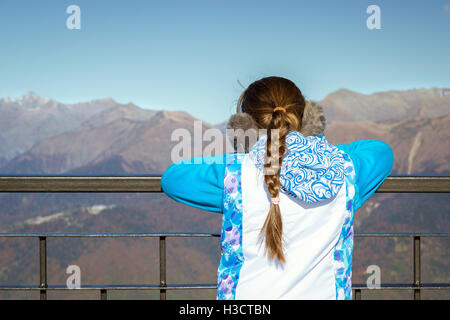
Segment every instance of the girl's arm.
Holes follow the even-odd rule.
[[[163,190],[168,196],[177,201],[191,206],[209,211],[218,212],[222,212],[223,189],[225,166],[225,153],[217,156],[200,158],[194,158],[181,161],[171,165],[162,175],[161,184]]]
[[[181,161],[171,165],[164,173],[161,180],[161,185],[164,192],[170,197],[175,200],[188,205],[209,211],[218,212],[222,212],[223,198],[223,186],[225,167],[225,161],[226,153],[213,157],[195,158]],[[377,140],[361,140],[345,145],[337,145],[335,146],[347,153],[353,161],[356,177],[355,194],[354,205],[356,210],[372,195],[385,179],[391,173],[393,164],[393,155],[391,147],[384,142]],[[200,164],[196,164],[197,159]]]
[[[359,140],[346,145],[335,145],[337,147],[345,152],[349,155],[353,162],[356,175],[355,196],[354,205],[355,203],[355,211],[373,194],[382,183],[386,177],[390,175],[393,165],[393,153],[391,147],[382,141],[376,140]]]

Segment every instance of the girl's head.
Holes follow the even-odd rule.
[[[265,181],[268,190],[272,198],[278,198],[280,187],[280,173],[282,157],[286,151],[285,140],[288,133],[293,130],[300,131],[302,127],[302,120],[305,107],[305,100],[299,88],[291,81],[285,78],[272,76],[260,79],[252,83],[241,95],[238,101],[238,112],[243,112],[249,114],[255,122],[259,129],[267,129],[267,142],[265,172]],[[285,262],[285,259],[282,246],[282,222],[280,209],[277,201],[272,201],[271,206],[261,231],[261,237],[265,237],[265,243],[266,249],[271,259],[275,258],[281,262]]]
[[[238,101],[238,112],[244,112],[250,115],[261,129],[269,129],[272,122],[284,122],[279,124],[288,126],[290,130],[300,130],[305,106],[305,100],[299,88],[291,81],[285,78],[272,76],[260,79],[250,84],[248,88],[243,91]],[[274,112],[275,107],[283,107],[287,112],[278,111]]]

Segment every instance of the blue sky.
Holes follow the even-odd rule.
[[[322,1],[208,0],[160,1],[144,0],[82,0],[1,0],[0,8],[0,97],[7,95],[17,97],[29,91],[67,103],[81,102],[96,98],[111,97],[121,103],[133,102],[143,108],[177,110],[184,110],[201,119],[214,123],[226,120],[234,111],[237,98],[242,90],[237,80],[246,86],[261,77],[272,75],[287,77],[295,82],[308,99],[319,100],[341,87],[364,93],[396,89],[450,87],[450,0],[416,1],[397,0],[381,1],[350,0],[344,1],[326,0]],[[73,3],[81,8],[81,30],[69,30],[66,26],[66,8]],[[377,4],[381,10],[381,30],[369,30],[366,26],[367,6]]]

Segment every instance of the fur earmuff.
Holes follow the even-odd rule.
[[[323,108],[318,104],[312,101],[306,101],[302,122],[302,127],[300,131],[303,136],[316,136],[320,134],[324,134],[326,126],[326,120],[324,115]],[[244,132],[250,129],[258,130],[258,126],[252,117],[247,113],[240,112],[242,113],[237,113],[231,116],[227,124],[227,129],[231,129],[235,130],[242,129]],[[251,146],[245,146],[245,152],[247,152]],[[230,141],[234,144],[236,141]]]
[[[247,113],[237,113],[233,115],[232,115],[229,120],[227,124],[227,129],[235,129],[233,130],[241,129],[245,131],[249,129],[253,129],[257,130],[258,128],[257,124],[256,123],[252,117]]]
[[[326,121],[323,109],[320,105],[315,102],[311,101],[307,101],[305,107],[302,122],[302,127],[300,132],[304,136],[316,136],[322,134],[324,134],[326,126]]]

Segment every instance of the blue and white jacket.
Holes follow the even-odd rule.
[[[247,154],[227,154],[176,163],[170,166],[161,177],[162,188],[168,196],[182,203],[202,209],[223,214],[221,237],[221,257],[217,274],[217,299],[351,299],[352,254],[353,250],[353,214],[375,191],[390,173],[393,165],[392,149],[385,142],[374,140],[361,140],[345,145],[331,145],[323,135],[305,137],[299,132],[291,131],[286,138],[286,144],[289,150],[283,157],[280,179],[281,189],[279,202],[283,226],[283,248],[286,260],[284,266],[266,256],[264,245],[258,237],[270,207],[270,197],[265,184],[262,169],[266,136],[261,137]]]

